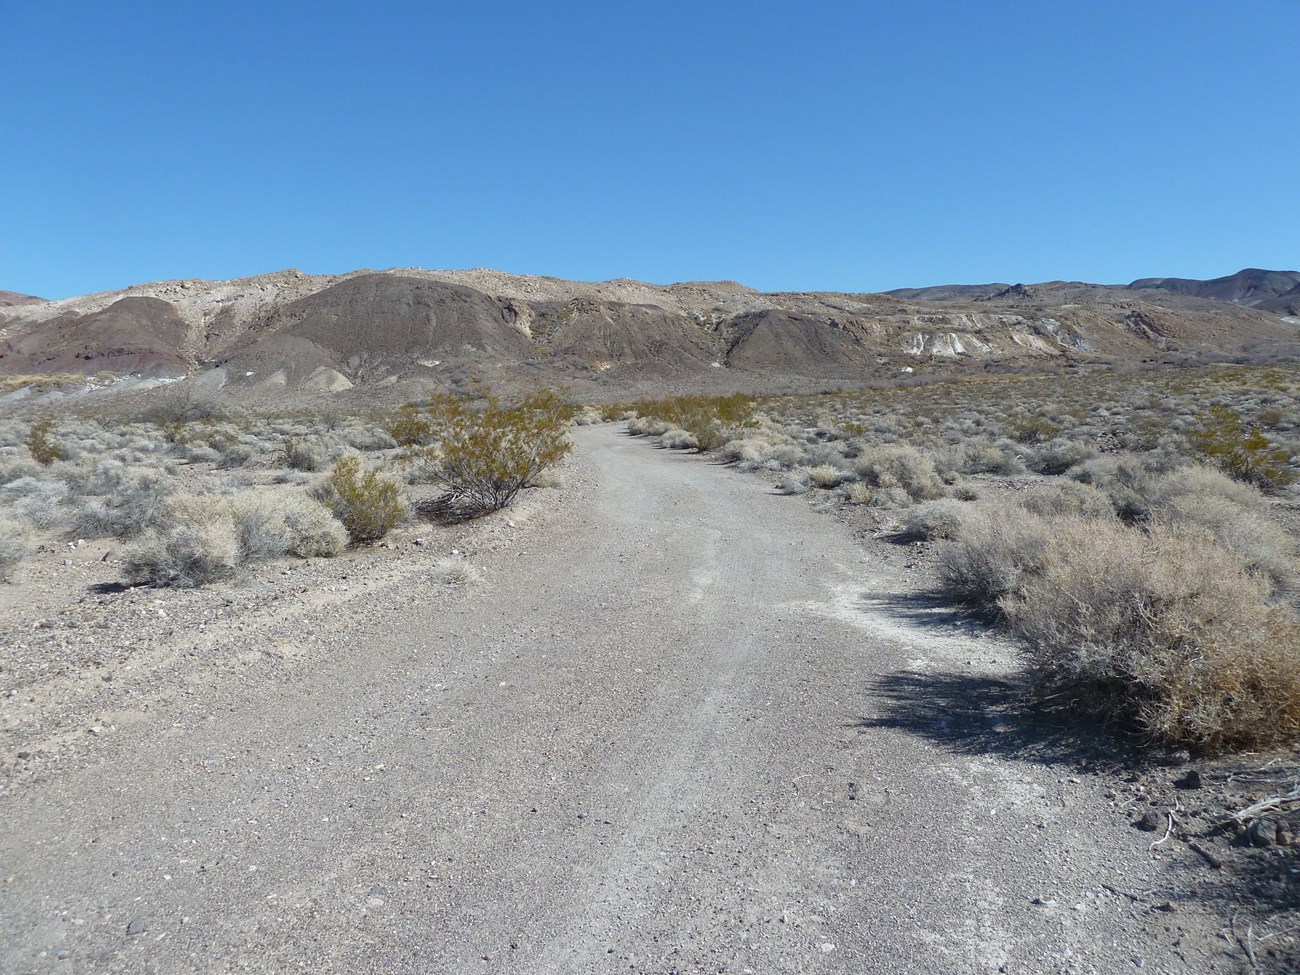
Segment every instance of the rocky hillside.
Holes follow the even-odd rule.
[[[907,369],[1032,367],[1050,362],[1278,354],[1297,342],[1297,321],[1288,320],[1300,275],[1288,272],[1247,272],[1211,283],[1148,278],[1123,288],[1063,282],[917,289],[884,294],[760,293],[734,282],[693,282],[663,286],[628,280],[589,283],[488,271],[396,270],[313,276],[287,271],[230,281],[166,281],[57,301],[0,305],[0,374],[102,373],[159,379],[189,378],[207,387],[251,395],[297,389],[399,397],[429,387],[568,385],[581,395],[626,395],[666,389],[769,389],[873,380]]]
[[[5,290],[0,290],[0,308],[4,308],[22,305],[41,303],[44,299],[33,296]]]
[[[1252,307],[1278,309],[1277,299],[1290,295],[1290,301],[1300,300],[1300,271],[1276,271],[1248,268],[1231,275],[1209,280],[1173,278],[1150,278],[1137,280],[1128,285],[1129,290],[1161,290],[1179,294],[1212,299]]]

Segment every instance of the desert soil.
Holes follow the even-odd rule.
[[[409,529],[390,548],[339,561],[275,567],[238,585],[188,594],[112,590],[112,551],[49,570],[84,582],[73,599],[40,574],[3,608],[6,663],[0,888],[0,970],[7,972],[700,973],[1239,972],[1244,955],[1215,908],[1188,894],[1195,854],[1130,825],[1142,787],[1076,750],[1052,746],[1018,713],[1005,681],[1016,660],[1009,644],[922,600],[903,553],[863,538],[757,479],[629,438],[616,427],[580,428],[563,490],[529,491],[518,509],[455,530]],[[454,547],[483,573],[473,584],[446,586],[435,564]]]

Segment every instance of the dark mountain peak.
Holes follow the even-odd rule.
[[[974,301],[987,301],[1003,299],[1030,299],[1034,297],[1034,292],[1022,283],[1017,283],[991,294],[974,297]]]
[[[1157,290],[1255,307],[1287,293],[1300,284],[1300,272],[1245,268],[1233,274],[1213,279],[1161,278],[1139,278],[1126,286],[1130,290]]]

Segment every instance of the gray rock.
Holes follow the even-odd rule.
[[[146,932],[147,928],[146,922],[141,918],[135,918],[128,922],[126,929],[126,933],[128,937],[132,937],[140,935]]]
[[[1186,790],[1192,790],[1201,789],[1203,784],[1201,775],[1198,770],[1191,769],[1183,776],[1174,782],[1175,788]]]
[[[1153,832],[1159,830],[1166,824],[1163,816],[1155,811],[1148,811],[1139,819],[1133,824],[1139,829],[1144,831]]]
[[[1278,830],[1275,823],[1267,819],[1258,819],[1251,823],[1247,830],[1245,835],[1251,846],[1265,848],[1277,845],[1278,839]]]

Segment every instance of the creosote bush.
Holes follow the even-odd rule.
[[[316,498],[332,511],[345,528],[353,543],[362,544],[379,541],[407,515],[401,483],[397,478],[379,471],[367,470],[359,455],[348,455],[339,459],[328,476],[319,484],[315,492]]]
[[[432,431],[431,441],[422,447],[412,443],[402,458],[419,478],[442,486],[446,490],[437,507],[441,514],[457,517],[473,517],[506,507],[544,471],[561,460],[573,448],[566,435],[575,409],[556,392],[545,390],[529,396],[514,406],[506,406],[493,396],[486,396],[484,408],[476,409],[461,399],[446,395],[435,397],[420,418]]]
[[[64,458],[64,450],[54,438],[53,434],[55,423],[51,417],[36,422],[32,426],[27,437],[26,444],[33,460],[44,466],[48,466]]]
[[[1226,406],[1213,406],[1207,420],[1192,436],[1192,444],[1198,452],[1232,478],[1266,490],[1279,490],[1292,482],[1296,476],[1289,466],[1290,458],[1285,449],[1273,443],[1258,427],[1248,426],[1238,413]]]
[[[734,437],[739,430],[752,425],[755,405],[753,398],[745,394],[739,393],[725,396],[711,396],[690,395],[636,403],[635,407],[638,417],[629,428],[635,433],[663,434],[673,428],[680,428],[694,438],[695,448],[701,451],[712,450],[722,446]]]

